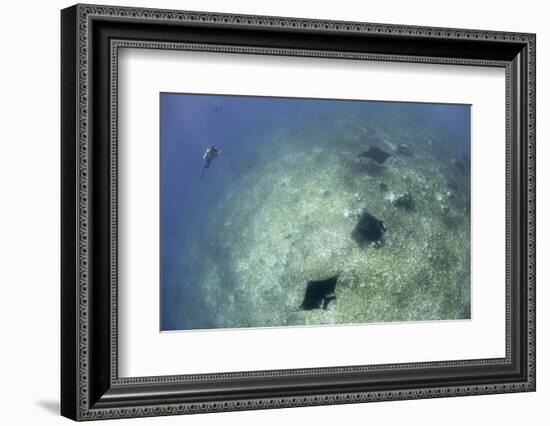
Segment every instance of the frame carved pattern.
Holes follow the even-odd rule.
[[[536,233],[535,229],[536,215],[535,211],[536,203],[536,185],[535,181],[536,163],[536,60],[536,37],[532,34],[528,39],[527,47],[528,51],[528,74],[527,78],[528,94],[528,114],[527,121],[528,127],[527,132],[528,138],[527,142],[528,168],[527,197],[528,210],[527,215],[528,233],[529,241],[527,251],[527,263],[528,277],[527,281],[528,291],[528,352],[528,376],[533,388],[536,375],[536,347],[535,343],[536,333],[535,321],[536,311],[536,290],[535,286],[536,280]]]
[[[78,419],[87,420],[121,417],[134,417],[244,410],[391,400],[446,397],[534,390],[535,384],[535,117],[535,38],[533,34],[410,26],[255,16],[84,5],[78,5],[78,61],[77,65],[78,115],[78,154],[77,165],[78,187],[77,243],[78,289],[77,293],[78,345],[77,387]],[[526,44],[528,52],[528,76],[527,80],[528,100],[527,134],[528,176],[527,190],[529,243],[527,251],[528,289],[528,342],[528,382],[473,386],[457,386],[391,391],[348,393],[209,402],[197,404],[183,403],[127,408],[100,409],[90,408],[88,383],[89,365],[89,213],[89,70],[88,66],[90,21],[95,17],[113,17],[147,21],[166,21],[274,28],[287,28],[322,31],[396,35],[410,35],[414,37],[517,42]],[[350,369],[354,371],[367,371],[402,368],[492,364],[509,361],[510,349],[510,273],[509,254],[512,248],[507,244],[506,278],[506,359],[471,360],[441,363],[424,363],[294,370],[286,370],[189,376],[170,376],[120,379],[117,372],[116,349],[112,361],[111,378],[114,384],[135,383],[165,383],[184,380],[208,380],[245,377],[340,372]],[[117,48],[124,47],[196,50],[262,54],[312,56],[348,59],[363,59],[493,66],[505,66],[505,62],[491,61],[361,54],[357,53],[300,51],[279,49],[125,41],[112,41],[111,92],[116,101]],[[117,348],[117,300],[116,285],[117,229],[116,208],[112,211],[111,240],[111,283],[113,288],[111,303],[111,344]],[[111,171],[111,203],[116,207],[117,196],[116,143],[112,143],[111,158],[115,160]],[[507,242],[510,237],[510,177],[506,183],[507,205]],[[506,111],[510,115],[510,69],[506,64]],[[511,129],[507,128],[506,173],[510,176],[511,151],[509,142]],[[117,120],[116,102],[111,107],[111,120]],[[115,142],[118,136],[115,125],[111,130],[111,141]]]

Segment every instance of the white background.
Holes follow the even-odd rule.
[[[1,125],[0,130],[0,183],[2,204],[0,226],[0,289],[0,325],[2,333],[2,349],[0,353],[0,387],[3,424],[69,424],[68,420],[58,417],[59,367],[59,9],[71,3],[53,0],[48,2],[29,1],[3,4],[3,23],[1,27],[2,61],[0,84]],[[548,15],[541,1],[464,1],[445,4],[439,1],[331,2],[282,0],[259,2],[241,0],[149,1],[113,2],[106,0],[102,3],[157,7],[394,23],[537,32],[537,37],[538,177],[538,307],[537,311],[538,359],[538,391],[534,393],[307,408],[149,419],[119,420],[120,424],[254,425],[311,423],[316,424],[352,423],[426,425],[466,425],[484,422],[503,425],[532,424],[547,424],[550,395],[549,338],[549,293],[545,285],[549,278],[550,235],[549,231],[550,201],[544,188],[550,186],[550,151],[545,141],[549,136],[549,127],[542,119],[550,114],[547,77],[550,73],[550,30],[545,19]]]
[[[505,151],[505,74],[503,68],[471,67],[427,64],[379,63],[312,58],[229,55],[214,53],[124,49],[119,55],[119,174],[120,198],[119,269],[119,374],[124,377],[298,368],[444,360],[496,358],[505,356]],[[472,104],[472,303],[471,320],[312,327],[197,331],[182,333],[159,333],[159,186],[158,104],[159,92],[202,93],[364,99]],[[225,348],[221,358],[213,348]],[[492,164],[491,173],[487,173],[487,164]]]

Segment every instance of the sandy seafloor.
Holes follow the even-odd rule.
[[[189,233],[174,258],[178,259],[164,283],[163,330],[287,326],[405,321],[470,319],[470,208],[469,145],[451,144],[439,130],[418,125],[406,116],[347,114],[307,126],[293,124],[265,133],[256,142],[263,148],[248,150],[237,171],[227,178],[228,182],[200,216],[200,232]],[[299,309],[308,282],[329,277],[341,272],[335,291],[336,299],[325,309],[303,310]],[[358,244],[351,235],[364,209],[386,223],[388,228],[381,247]],[[392,155],[381,166],[357,156],[374,144]],[[412,210],[396,206],[396,199],[408,192],[415,202]],[[412,155],[399,154],[398,144],[409,144]],[[223,154],[213,162],[212,168],[224,160]]]

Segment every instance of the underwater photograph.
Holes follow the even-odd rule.
[[[267,327],[310,326],[471,319],[470,254],[470,105],[452,104],[171,93],[160,93],[160,331]]]

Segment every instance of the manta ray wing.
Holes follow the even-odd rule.
[[[321,309],[326,309],[330,301],[334,300],[336,297],[334,293],[336,285],[338,279],[338,275],[336,275],[324,280],[314,281],[308,282],[303,302],[299,307],[304,310]]]
[[[384,163],[390,156],[392,155],[381,149],[376,146],[371,146],[368,150],[360,154],[359,153],[359,157],[365,157],[370,158],[380,164]]]

